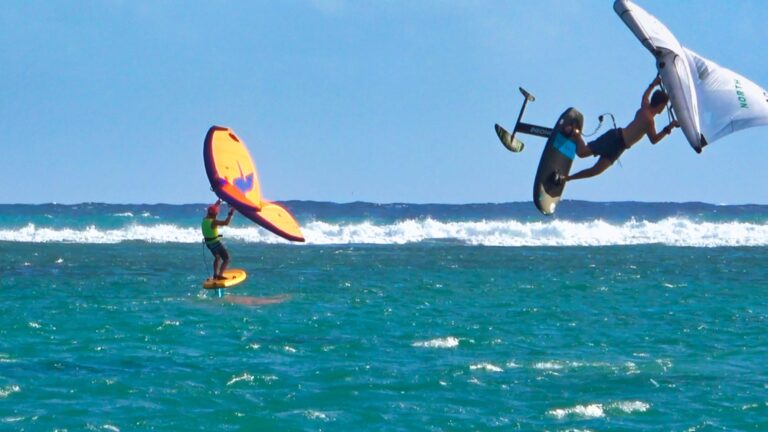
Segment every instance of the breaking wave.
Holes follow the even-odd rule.
[[[602,246],[656,244],[685,247],[768,246],[768,224],[732,221],[722,222],[697,222],[677,216],[651,222],[630,220],[622,223],[611,223],[601,220],[578,222],[562,220],[523,222],[514,220],[449,222],[432,219],[415,219],[386,224],[366,222],[332,223],[316,221],[303,224],[303,231],[308,245],[364,244],[383,245],[398,245],[425,242],[445,241],[471,245],[516,247],[533,246]],[[112,229],[100,228],[93,225],[83,228],[58,228],[40,227],[30,223],[19,229],[0,229],[0,241],[43,243],[97,243],[104,244],[137,241],[153,243],[196,243],[201,241],[199,228],[172,224],[136,224]],[[254,225],[247,228],[228,227],[221,230],[228,240],[248,242],[278,244],[288,242]]]

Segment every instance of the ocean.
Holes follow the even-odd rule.
[[[248,280],[218,297],[200,286],[211,271],[211,256],[201,243],[200,224],[206,205],[136,205],[94,204],[0,205],[0,289],[3,295],[0,319],[0,431],[189,431],[193,430],[314,431],[455,431],[462,430],[581,431],[768,431],[768,206],[689,203],[599,203],[564,201],[555,217],[541,217],[531,203],[446,205],[294,202],[285,203],[301,223],[307,243],[291,244],[239,217],[221,231],[235,267],[247,270]]]

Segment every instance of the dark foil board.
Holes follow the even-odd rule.
[[[572,125],[581,130],[583,126],[583,115],[574,108],[569,108],[560,116],[555,125],[554,130],[547,140],[538,166],[533,189],[533,200],[539,211],[546,215],[550,215],[554,213],[563,193],[565,184],[558,185],[553,182],[554,172],[558,171],[564,175],[569,173],[576,151],[576,144],[564,135],[564,128],[568,125]]]

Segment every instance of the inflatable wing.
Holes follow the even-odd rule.
[[[670,97],[672,108],[683,131],[691,146],[699,153],[706,145],[735,131],[750,127],[768,124],[768,92],[748,79],[701,56],[682,46],[667,27],[647,12],[628,0],[615,0],[614,10],[645,47],[653,54],[664,85]]]
[[[212,188],[216,195],[246,217],[272,232],[288,240],[299,242],[303,242],[304,238],[297,221],[286,209],[275,203],[262,200],[256,168],[246,146],[235,134],[232,130],[222,127],[214,126],[209,129],[204,142],[204,162],[208,178]]]

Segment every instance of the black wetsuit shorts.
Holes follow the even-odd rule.
[[[206,245],[215,258],[217,256],[224,260],[229,260],[228,252],[224,245],[220,240],[212,244],[206,243]]]
[[[613,163],[617,160],[626,149],[625,143],[623,137],[621,128],[616,128],[608,131],[593,141],[588,144],[594,156],[598,156],[605,157]]]

